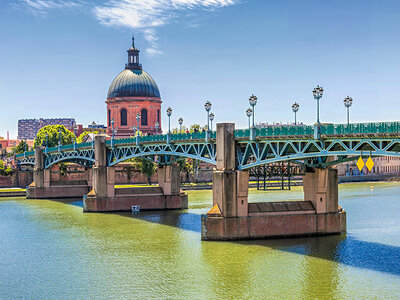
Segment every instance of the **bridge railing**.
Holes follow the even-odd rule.
[[[256,128],[256,136],[261,137],[273,137],[294,136],[312,136],[314,131],[313,126],[299,125],[300,126],[286,125],[281,126],[274,126],[263,128]],[[250,129],[239,129],[235,131],[235,138],[249,138],[250,134]]]
[[[377,123],[353,123],[349,125],[345,124],[321,124],[321,131],[322,135],[377,134],[396,134],[400,135],[400,122],[381,122]],[[280,126],[274,126],[263,128],[256,128],[256,137],[280,137],[291,136],[312,137],[314,133],[314,126],[301,125],[297,126],[289,125],[284,125]],[[170,134],[170,141],[176,142],[190,140],[205,140],[206,136],[206,132],[201,132],[182,133]],[[46,153],[53,153],[60,150],[63,151],[69,150],[89,148],[93,146],[92,142],[64,145],[60,147],[51,147],[47,149]],[[167,142],[167,134],[161,135],[152,135],[140,137],[140,142]],[[136,143],[136,137],[131,137],[129,138],[117,138],[113,140],[113,145],[134,144]],[[246,139],[250,137],[250,129],[239,129],[235,131],[235,138],[242,139]],[[27,152],[16,155],[16,159],[26,156],[33,156],[35,151],[29,151]],[[216,139],[216,132],[214,131],[209,134],[211,139]],[[110,139],[106,141],[106,145],[111,145],[111,141]]]
[[[400,133],[400,122],[381,122],[379,123],[353,123],[349,125],[347,124],[326,124],[322,125],[322,134],[329,135],[336,135],[359,134],[391,134]]]

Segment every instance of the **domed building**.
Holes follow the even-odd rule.
[[[160,111],[162,102],[160,97],[160,93],[157,85],[153,78],[146,72],[142,69],[142,65],[139,62],[139,51],[134,44],[134,38],[132,38],[132,46],[128,51],[128,62],[125,66],[125,69],[116,76],[112,82],[109,88],[106,102],[107,106],[107,134],[112,135],[112,120],[114,120],[114,127],[117,137],[126,137],[133,136],[139,124],[139,130],[146,134],[156,134],[157,130],[161,134],[161,118]],[[140,116],[139,123],[136,117]]]

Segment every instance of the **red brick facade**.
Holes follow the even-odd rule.
[[[156,134],[156,130],[155,123],[159,123],[158,133],[161,133],[161,104],[162,102],[160,98],[150,97],[113,97],[115,98],[110,98],[106,101],[107,105],[107,133],[111,136],[111,120],[114,119],[114,127],[117,131],[116,136],[121,137],[126,137],[133,136],[137,125],[136,115],[138,112],[141,116],[139,123],[139,130],[146,134]],[[127,120],[126,125],[122,125],[121,113],[124,108],[127,112]],[[147,119],[146,115],[147,112]]]

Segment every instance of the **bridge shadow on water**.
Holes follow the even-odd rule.
[[[256,245],[297,254],[310,256],[335,262],[348,266],[382,272],[398,276],[400,276],[400,247],[368,241],[364,241],[359,239],[350,233],[347,234],[313,237],[282,239],[256,240],[231,241],[227,242],[214,242],[217,243],[234,243],[249,246]],[[178,228],[182,230],[195,232],[200,235],[201,231],[201,215],[186,211],[176,210],[168,210],[166,211],[143,211],[139,213],[123,212],[114,212],[113,214],[123,217],[133,218],[144,221]],[[67,204],[82,207],[82,200],[77,199],[72,201],[59,201]],[[214,243],[208,241],[205,243]]]
[[[348,233],[349,234],[313,237],[282,239],[231,241],[222,243],[233,243],[250,246],[255,245],[298,254],[310,256],[335,262],[345,265],[353,267],[388,273],[393,275],[400,276],[400,247],[373,242],[360,240]],[[169,211],[151,211],[141,212],[137,214],[125,213],[117,213],[122,216],[131,217],[145,221],[174,227],[183,230],[196,232],[200,234],[201,230],[201,215],[183,211],[175,210]]]

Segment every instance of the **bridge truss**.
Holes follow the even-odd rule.
[[[243,139],[236,139],[236,157],[238,170],[243,170],[267,164],[288,161],[299,164],[316,167],[325,167],[343,162],[357,159],[360,155],[383,156],[400,156],[400,139],[396,137],[328,137],[317,140],[310,138],[266,138],[253,140]],[[163,141],[150,143],[139,143],[121,144],[114,146],[107,146],[107,165],[111,166],[135,157],[146,157],[162,164],[169,164],[184,158],[191,158],[216,165],[216,144],[212,141],[208,142],[204,141],[183,140],[178,142],[168,143]],[[69,149],[45,153],[44,167],[48,168],[57,163],[64,162],[75,162],[89,167],[96,161],[93,147],[79,148],[71,148]],[[17,157],[18,165],[35,165],[34,152]]]
[[[325,167],[343,162],[357,159],[360,155],[383,156],[400,156],[400,139],[396,138],[328,138],[321,140],[303,139],[299,139],[252,141],[238,141],[236,148],[236,155],[238,163],[238,169],[242,170],[261,165],[278,162],[287,161],[318,167]]]

